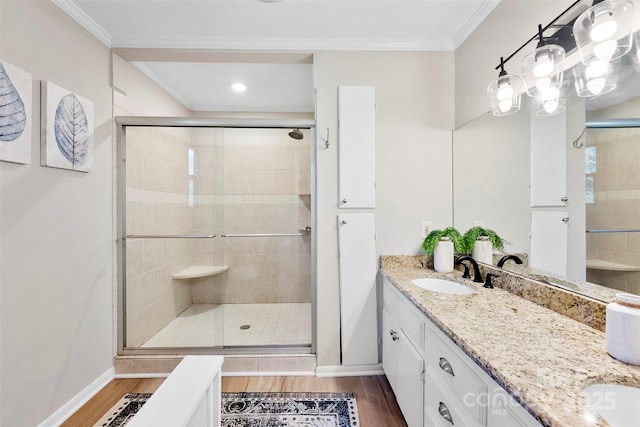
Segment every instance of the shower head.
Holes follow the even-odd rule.
[[[301,130],[297,128],[292,130],[287,134],[292,138],[298,140],[302,140],[304,136]]]

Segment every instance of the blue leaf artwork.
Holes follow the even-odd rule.
[[[75,166],[81,165],[86,161],[89,151],[90,134],[87,116],[82,105],[78,99],[74,94],[68,94],[62,98],[58,104],[55,115],[54,124],[54,133],[58,148],[64,157]]]
[[[94,119],[92,102],[68,90],[48,81],[41,81],[41,87],[42,117],[41,122],[42,137],[41,142],[41,166],[64,169],[82,172],[91,172],[94,160],[93,151],[93,123]]]
[[[25,107],[20,95],[6,72],[2,63],[0,63],[0,141],[13,141],[20,137],[25,129],[26,119]]]

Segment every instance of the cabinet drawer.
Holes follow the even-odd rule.
[[[383,294],[384,305],[396,318],[400,326],[413,343],[421,352],[425,347],[425,318],[411,302],[395,288],[396,287],[385,279]]]
[[[434,329],[429,327],[426,338],[428,347],[425,359],[427,371],[436,381],[449,391],[456,400],[456,404],[465,410],[471,418],[481,425],[486,424],[486,402],[488,398],[488,388],[485,382],[474,373],[463,361],[468,359],[462,359],[455,354],[455,350],[448,346]]]
[[[477,427],[485,426],[473,419],[472,419],[459,403],[457,397],[452,396],[433,376],[427,373],[425,380],[424,407],[425,426],[450,427],[454,426]],[[450,416],[450,420],[446,419]]]

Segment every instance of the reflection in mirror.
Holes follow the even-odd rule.
[[[587,280],[627,292],[640,294],[640,127],[623,128],[587,129],[585,152],[587,161],[586,169]],[[635,98],[635,108],[640,112],[640,98]]]
[[[505,249],[509,253],[531,253],[531,241],[538,236],[531,227],[532,211],[568,211],[567,266],[564,274],[507,264],[505,268],[609,303],[617,291],[640,294],[640,47],[637,42],[633,50],[619,60],[617,86],[615,90],[594,98],[580,98],[572,94],[567,103],[566,122],[567,180],[568,202],[563,206],[532,207],[530,196],[532,127],[542,122],[536,117],[528,98],[523,98],[523,108],[517,113],[504,117],[495,117],[487,113],[455,130],[453,134],[454,226],[463,231],[479,223],[494,230],[510,243]],[[553,236],[545,235],[551,246]]]

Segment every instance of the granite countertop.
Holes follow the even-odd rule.
[[[580,391],[589,384],[614,383],[640,387],[640,367],[618,361],[606,353],[605,333],[498,288],[486,289],[480,284],[461,278],[460,271],[444,274],[420,266],[419,257],[384,256],[380,272],[482,368],[545,426],[604,426],[609,425],[591,409]],[[442,278],[474,286],[478,291],[470,295],[454,295],[431,292],[411,284],[411,280],[425,277]]]

